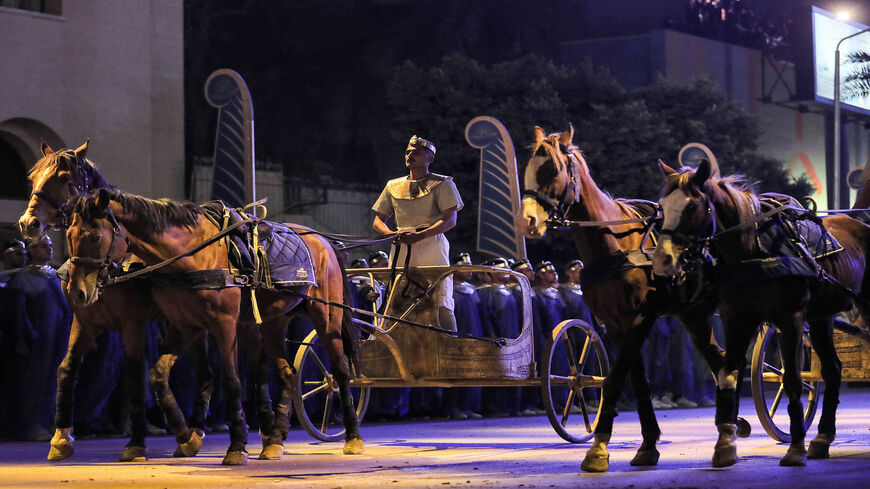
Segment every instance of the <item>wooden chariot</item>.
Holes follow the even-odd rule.
[[[609,373],[609,361],[602,342],[592,326],[583,321],[574,319],[563,321],[553,331],[537,366],[533,336],[530,285],[523,274],[487,266],[459,265],[418,267],[396,270],[390,287],[391,272],[390,268],[348,269],[348,277],[361,277],[376,290],[382,290],[381,300],[386,302],[383,315],[372,309],[371,321],[355,320],[363,333],[353,370],[352,388],[358,417],[362,420],[369,400],[370,389],[384,387],[532,387],[541,389],[544,408],[555,431],[564,439],[571,442],[582,442],[591,438],[599,417],[604,380]],[[437,307],[432,300],[432,292],[456,270],[508,274],[518,281],[522,299],[522,330],[517,338],[485,338],[456,336],[437,328]],[[328,360],[315,332],[311,332],[297,352],[294,365],[299,375],[294,404],[300,423],[315,438],[326,442],[343,439],[344,431],[339,415],[338,388],[331,374]],[[559,358],[559,354],[567,357],[567,362]]]

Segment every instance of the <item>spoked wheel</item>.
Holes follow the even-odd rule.
[[[577,443],[589,440],[592,436],[600,415],[603,403],[602,398],[604,381],[609,373],[609,361],[603,344],[592,326],[581,320],[567,320],[560,323],[553,331],[553,341],[541,365],[542,397],[548,417],[555,431],[566,441]]]
[[[338,441],[344,439],[345,429],[342,419],[341,402],[338,385],[331,372],[328,355],[320,342],[316,332],[312,331],[297,352],[294,363],[297,374],[296,391],[292,397],[297,417],[305,430],[314,438],[324,441]],[[368,404],[370,388],[351,388],[358,419],[361,422]]]
[[[751,383],[754,402],[759,419],[766,432],[776,441],[788,443],[792,441],[789,430],[790,422],[787,410],[788,400],[783,382],[783,367],[780,331],[771,325],[764,324],[756,340],[751,365]],[[804,427],[807,431],[811,425],[818,406],[821,382],[811,374],[812,350],[806,323],[801,341],[801,354],[798,360],[798,367],[801,371],[802,383],[802,393],[801,398],[804,408]]]

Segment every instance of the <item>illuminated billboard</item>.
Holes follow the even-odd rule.
[[[868,29],[868,26],[855,22],[837,20],[836,15],[812,6],[812,29],[813,51],[814,85],[814,99],[821,102],[833,103],[834,98],[835,58],[836,46],[841,39]],[[847,57],[850,53],[861,51],[870,53],[870,31],[843,41],[840,45],[840,80],[841,86],[840,101],[842,109],[849,109],[870,115],[870,97],[850,97],[844,88],[843,84],[847,76],[858,69],[858,64],[848,62]]]

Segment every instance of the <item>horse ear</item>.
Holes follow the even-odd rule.
[[[660,169],[662,172],[666,177],[675,173],[676,173],[676,170],[672,168],[661,160],[662,159],[658,159],[658,165]]]
[[[714,157],[710,160],[702,159],[702,163],[706,161],[710,166],[711,170],[710,176],[713,177],[719,178],[721,175],[718,163]]]
[[[107,189],[101,188],[99,192],[96,204],[99,209],[104,211],[108,208],[110,201],[110,195]]]
[[[706,182],[712,175],[713,169],[709,161],[705,159],[702,159],[699,165],[695,174],[692,178],[692,183],[699,187],[703,187]]]
[[[535,140],[536,144],[540,144],[545,138],[546,140],[546,134],[544,130],[540,127],[539,126],[535,126],[534,130],[535,134]]]
[[[54,153],[54,150],[48,145],[43,141],[41,141],[41,149],[43,156],[48,156]]]
[[[566,146],[571,146],[574,132],[573,126],[569,121],[568,125],[568,129],[560,135],[559,140],[560,144]]]
[[[79,147],[74,151],[77,158],[81,160],[83,160],[86,156],[87,151],[89,142],[89,139],[85,139],[87,140]]]

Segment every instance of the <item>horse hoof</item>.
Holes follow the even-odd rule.
[[[716,448],[712,460],[712,467],[727,467],[736,464],[738,460],[736,446],[736,445],[729,447]]]
[[[802,443],[798,445],[792,444],[787,451],[786,455],[780,460],[780,466],[806,466],[807,452]]]
[[[829,448],[835,437],[835,434],[818,433],[814,439],[809,443],[808,458],[811,459],[826,459],[830,457]]]
[[[66,443],[58,446],[56,445],[51,445],[49,455],[48,453],[47,459],[50,461],[60,461],[70,457],[74,452],[72,444]]]
[[[737,417],[737,428],[736,433],[737,437],[742,438],[746,438],[750,436],[751,432],[751,426],[747,420],[743,418]]]
[[[258,458],[260,460],[280,460],[283,455],[284,446],[281,444],[269,444],[264,447],[260,454]]]
[[[586,472],[606,472],[609,468],[609,454],[605,448],[601,447],[597,448],[594,446],[588,450],[581,465],[581,469]]]
[[[609,454],[597,455],[593,455],[588,452],[581,465],[581,470],[588,472],[606,472],[609,468]]]
[[[346,440],[344,446],[343,453],[347,455],[351,455],[362,454],[364,450],[364,442],[362,438],[353,438],[355,439]]]
[[[119,462],[142,462],[146,461],[146,451],[145,447],[131,446],[126,446],[119,458]]]
[[[203,439],[206,435],[204,433],[200,434],[199,430],[192,430],[190,438],[185,442],[178,445],[172,457],[191,457],[196,455],[201,448]]]
[[[50,442],[50,451],[47,457],[48,461],[60,461],[70,457],[74,453],[73,444],[74,439],[70,433],[72,429],[66,428],[68,429],[58,429],[54,435]]]
[[[247,462],[248,456],[247,452],[241,451],[234,451],[232,452],[228,452],[222,462],[222,465],[245,465]]]
[[[631,466],[656,466],[659,460],[660,454],[658,450],[654,448],[650,449],[642,450],[638,450],[635,456],[630,462]]]

